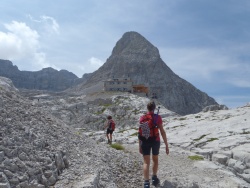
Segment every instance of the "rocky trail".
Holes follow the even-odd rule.
[[[159,167],[158,176],[161,181],[161,185],[158,187],[165,188],[174,188],[178,187],[189,188],[209,188],[213,187],[222,188],[246,188],[250,187],[250,185],[243,180],[238,178],[231,172],[212,162],[208,161],[195,161],[188,158],[188,156],[194,155],[196,154],[184,150],[178,147],[170,146],[170,154],[168,155],[165,154],[165,148],[161,147],[159,158]],[[142,161],[142,156],[139,154],[137,145],[126,145],[126,148],[135,155],[137,155]]]

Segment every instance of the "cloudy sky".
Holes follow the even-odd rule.
[[[64,68],[80,77],[85,73],[93,72],[101,66],[111,54],[112,49],[126,31],[137,31],[157,47],[163,60],[175,73],[215,99],[218,103],[226,105],[231,108],[241,106],[250,101],[250,10],[250,0],[244,0],[153,0],[131,0],[125,1],[111,0],[11,0],[1,0],[0,5],[0,59],[9,59],[21,70],[36,71],[46,67],[52,67],[59,70]]]

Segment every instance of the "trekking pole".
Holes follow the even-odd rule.
[[[157,113],[157,117],[156,122],[154,118],[153,120],[154,124],[157,128],[158,126],[156,124],[156,123],[158,119],[159,112],[160,108],[160,106],[158,106]]]
[[[157,116],[159,114],[160,106],[158,106],[157,112]]]

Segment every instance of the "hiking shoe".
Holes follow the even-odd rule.
[[[144,182],[144,188],[150,188],[150,183],[148,182]]]
[[[152,185],[156,186],[159,185],[160,181],[157,177],[158,176],[152,176]]]

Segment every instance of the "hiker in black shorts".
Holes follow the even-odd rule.
[[[107,118],[107,122],[104,128],[104,129],[107,128],[107,130],[106,135],[108,140],[108,144],[111,144],[112,142],[112,136],[113,132],[115,129],[115,123],[112,118],[113,117],[109,115]]]
[[[152,185],[157,186],[160,182],[157,176],[158,166],[158,157],[160,146],[160,137],[159,132],[160,132],[166,147],[166,152],[167,156],[169,154],[169,150],[168,146],[167,137],[162,125],[162,119],[160,115],[154,113],[156,106],[154,102],[151,102],[147,104],[147,106],[148,112],[142,116],[140,118],[140,126],[138,135],[139,139],[139,150],[141,154],[143,154],[144,163],[143,166],[144,184],[144,188],[150,188],[149,170],[150,164],[150,159],[151,149],[152,151],[152,159],[153,163],[152,170]]]

